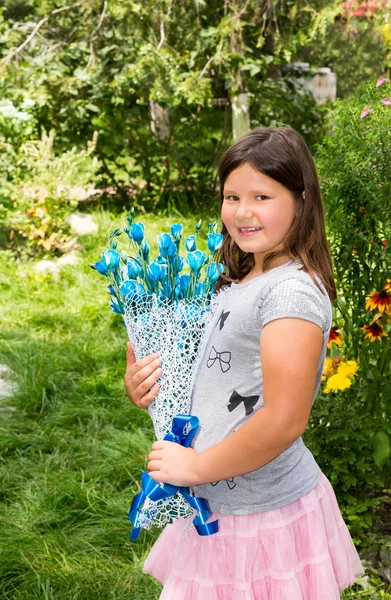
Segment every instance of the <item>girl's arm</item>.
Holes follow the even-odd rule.
[[[263,376],[263,394],[264,406],[258,410],[241,426],[225,439],[199,454],[193,448],[184,448],[172,442],[154,442],[149,458],[148,468],[153,479],[178,485],[194,486],[230,478],[256,470],[271,461],[291,445],[305,430],[309,419],[323,337],[321,329],[313,323],[298,318],[284,318],[271,321],[263,328],[260,338],[260,347]]]
[[[286,318],[272,321],[263,328],[260,338],[260,347],[263,377],[263,395],[264,405],[240,427],[224,440],[197,455],[196,464],[199,482],[204,483],[225,479],[250,472],[263,466],[272,460],[289,447],[305,430],[309,419],[323,337],[321,329],[313,323],[299,319]]]

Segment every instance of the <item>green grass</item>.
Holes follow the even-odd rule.
[[[83,238],[80,266],[64,268],[57,279],[49,275],[36,275],[33,262],[14,263],[6,252],[0,254],[1,281],[0,286],[0,363],[7,364],[12,370],[19,389],[14,396],[0,402],[0,598],[8,600],[123,600],[153,600],[159,597],[161,585],[142,573],[142,565],[159,531],[143,532],[137,542],[130,543],[127,512],[131,499],[139,490],[140,475],[146,466],[146,455],[153,441],[153,428],[147,413],[134,407],[125,396],[123,385],[127,336],[119,317],[110,313],[104,280],[87,266],[98,260],[109,230],[123,222],[103,212],[99,217],[100,235]],[[171,222],[165,217],[143,215],[150,241]],[[344,597],[350,600],[361,598],[384,599],[373,587],[371,592],[348,592]],[[187,235],[193,232],[194,222],[181,218]]]

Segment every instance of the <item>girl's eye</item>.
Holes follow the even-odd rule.
[[[256,198],[257,199],[265,200],[269,198],[268,197],[263,195],[257,195]]]
[[[230,196],[226,196],[225,199],[228,200],[237,200],[238,198],[239,197],[232,195],[228,195]]]

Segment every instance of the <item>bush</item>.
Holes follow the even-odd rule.
[[[330,133],[317,148],[317,162],[327,211],[329,228],[328,237],[334,261],[334,269],[339,296],[334,308],[331,360],[339,360],[338,356],[357,361],[359,368],[353,383],[346,382],[346,391],[335,391],[319,399],[313,410],[308,438],[310,446],[329,475],[336,490],[343,497],[345,515],[354,532],[358,534],[372,525],[374,508],[378,505],[390,483],[391,389],[390,343],[387,335],[391,328],[391,295],[389,234],[391,222],[391,97],[391,84],[382,79],[363,89],[357,97],[337,102],[329,114],[328,125]]]

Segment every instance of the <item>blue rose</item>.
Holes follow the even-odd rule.
[[[136,293],[137,288],[137,284],[135,280],[133,279],[129,279],[131,280],[124,281],[120,286],[120,291],[124,298],[128,298],[135,295]]]
[[[112,312],[119,314],[124,314],[124,312],[122,308],[117,299],[113,298],[112,297],[110,301],[110,305],[112,308]]]
[[[214,233],[209,233],[207,237],[208,237],[208,247],[211,252],[214,253],[218,250],[219,250],[222,244],[224,237],[222,234]]]
[[[180,286],[183,294],[186,295],[190,285],[190,275],[188,274],[183,274],[180,278]]]
[[[128,277],[131,279],[135,279],[140,276],[142,275],[143,271],[142,266],[138,260],[132,257],[130,257],[127,262],[127,267]]]
[[[186,237],[185,244],[186,250],[189,252],[191,252],[196,250],[196,239],[194,235]]]
[[[168,233],[164,233],[159,236],[158,237],[158,242],[159,250],[167,250],[172,243],[173,243],[171,238],[169,234]],[[163,252],[160,253],[164,256]]]
[[[173,261],[173,266],[175,270],[176,273],[178,273],[183,270],[184,264],[184,259],[183,257],[178,255]]]
[[[195,288],[195,296],[197,296],[202,297],[204,294],[204,283],[202,282],[197,282]]]
[[[102,257],[104,260],[106,264],[109,271],[111,271],[119,268],[120,262],[120,253],[115,250],[110,249],[102,253]]]
[[[130,234],[132,239],[138,244],[139,244],[143,241],[144,237],[144,224],[142,223],[132,223],[130,230]]]
[[[147,241],[144,239],[140,247],[143,257],[144,261],[148,262],[149,257],[150,247]]]
[[[216,283],[220,276],[220,273],[224,273],[225,272],[225,268],[223,264],[214,262],[215,263],[210,264],[206,270],[206,274],[209,281],[212,284]]]
[[[183,232],[183,228],[182,224],[179,223],[171,225],[170,230],[172,235],[174,239],[179,241],[181,239]]]
[[[90,265],[93,269],[98,271],[100,274],[105,275],[107,276],[109,272],[106,263],[106,261],[102,258],[101,260],[97,262],[93,265]]]
[[[150,279],[153,283],[155,286],[159,280],[162,274],[162,272],[161,265],[154,261],[149,266],[147,271]]]
[[[167,256],[169,259],[173,259],[176,255],[177,253],[177,249],[175,243],[171,241],[171,242],[168,248],[167,249]]]
[[[206,256],[205,253],[199,250],[196,250],[196,251],[188,253],[186,260],[191,270],[191,271],[196,273],[199,272],[203,265],[205,261]]]

